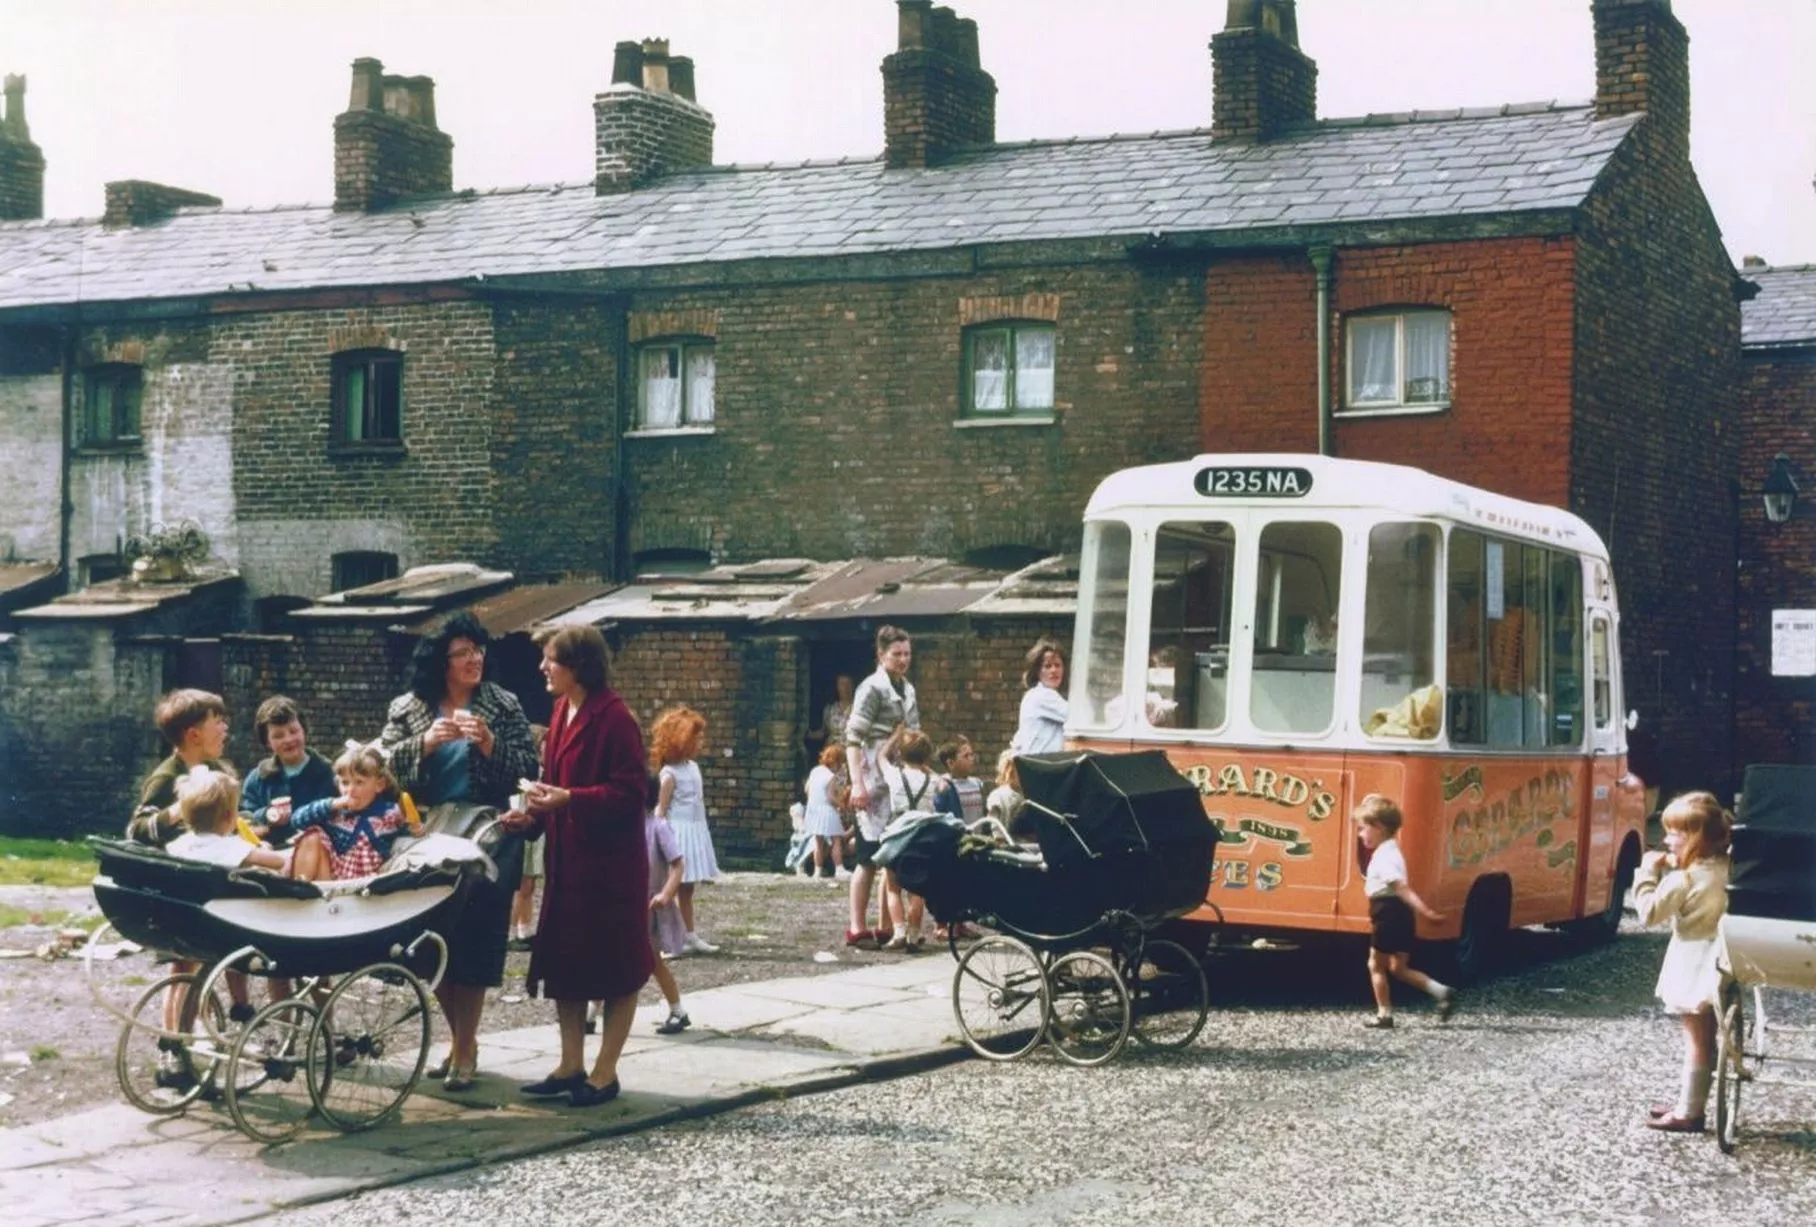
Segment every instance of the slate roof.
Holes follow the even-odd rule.
[[[1759,294],[1741,304],[1743,347],[1780,347],[1816,345],[1816,264],[1775,268],[1743,270],[1741,276],[1759,286]]]
[[[888,170],[878,158],[785,166],[732,166],[677,173],[641,190],[600,198],[587,184],[455,194],[418,200],[376,213],[337,213],[325,205],[257,209],[191,208],[142,228],[103,230],[96,220],[0,223],[0,308],[319,288],[458,281],[466,278],[650,268],[711,262],[936,250],[987,244],[1493,216],[1575,208],[1639,116],[1597,121],[1588,105],[1537,104],[1322,120],[1268,143],[1212,143],[1208,130],[991,146],[963,152],[938,169]]]

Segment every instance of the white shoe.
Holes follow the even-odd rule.
[[[834,877],[834,881],[848,881],[852,876],[849,870],[841,866],[835,870]]]
[[[906,932],[902,929],[897,929],[888,941],[880,948],[890,950],[905,950],[909,948],[909,941]]]
[[[686,940],[685,948],[690,951],[701,954],[715,954],[720,948],[707,942],[695,933],[688,933]]]

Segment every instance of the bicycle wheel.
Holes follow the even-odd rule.
[[[1129,993],[1111,961],[1095,951],[1074,951],[1059,958],[1048,970],[1050,997],[1046,1041],[1063,1060],[1079,1066],[1097,1066],[1113,1058],[1127,1042],[1132,1022]]]
[[[1023,1055],[1041,1041],[1048,1012],[1048,988],[1045,974],[1036,953],[1021,940],[995,934],[978,940],[961,958],[953,980],[952,999],[955,1018],[969,1046],[981,1057],[992,1060],[1009,1060]]]
[[[1144,1046],[1179,1050],[1191,1044],[1202,1030],[1208,1015],[1208,987],[1202,967],[1186,948],[1167,939],[1145,942],[1136,966],[1126,982],[1132,996],[1132,1036]]]
[[[155,1115],[171,1115],[179,1112],[200,1096],[208,1085],[223,1054],[197,1022],[201,1007],[193,973],[179,973],[162,979],[144,991],[133,1006],[116,1045],[115,1073],[123,1094],[137,1109]],[[214,1034],[220,1034],[226,1024],[227,1008],[224,989],[208,999],[207,1010]],[[180,995],[173,1026],[166,1027],[167,996]]]
[[[1737,1142],[1739,1112],[1745,1060],[1744,1043],[1745,1026],[1744,1011],[1740,995],[1724,993],[1726,1004],[1720,1023],[1716,1068],[1715,1105],[1715,1123],[1718,1146],[1723,1153],[1732,1154]]]
[[[327,1121],[345,1132],[374,1127],[398,1108],[421,1076],[428,1048],[431,1022],[426,993],[420,978],[398,964],[372,964],[343,979],[327,997],[308,1049],[308,1079],[316,1104]]]
[[[314,1007],[305,1000],[291,998],[266,1005],[236,1036],[228,1058],[225,1092],[226,1107],[237,1127],[251,1139],[272,1145],[293,1138],[305,1125],[315,1106],[309,1085],[307,1062],[318,1020]]]

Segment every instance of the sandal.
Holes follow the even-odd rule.
[[[478,1069],[451,1066],[443,1083],[445,1091],[454,1092],[462,1092],[472,1089],[476,1084]]]
[[[425,1071],[425,1077],[432,1080],[443,1080],[447,1078],[450,1072],[452,1062],[451,1057],[444,1059],[438,1064]]]

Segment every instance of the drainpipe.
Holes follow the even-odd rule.
[[[73,512],[73,500],[71,490],[72,454],[74,446],[76,328],[70,324],[62,329],[61,378],[61,435],[59,496],[59,532],[58,561],[66,594],[75,588],[71,556],[71,527]]]
[[[1318,408],[1317,431],[1319,455],[1334,456],[1330,389],[1331,378],[1330,311],[1329,305],[1330,277],[1333,247],[1321,246],[1309,249],[1308,253],[1316,278],[1317,404]]]
[[[612,508],[612,551],[610,580],[626,582],[630,574],[628,518],[628,499],[624,490],[625,403],[627,395],[636,396],[635,373],[629,370],[632,359],[628,337],[629,311],[622,303],[614,306],[617,316],[614,337],[616,375],[611,426],[612,450],[610,477]]]

